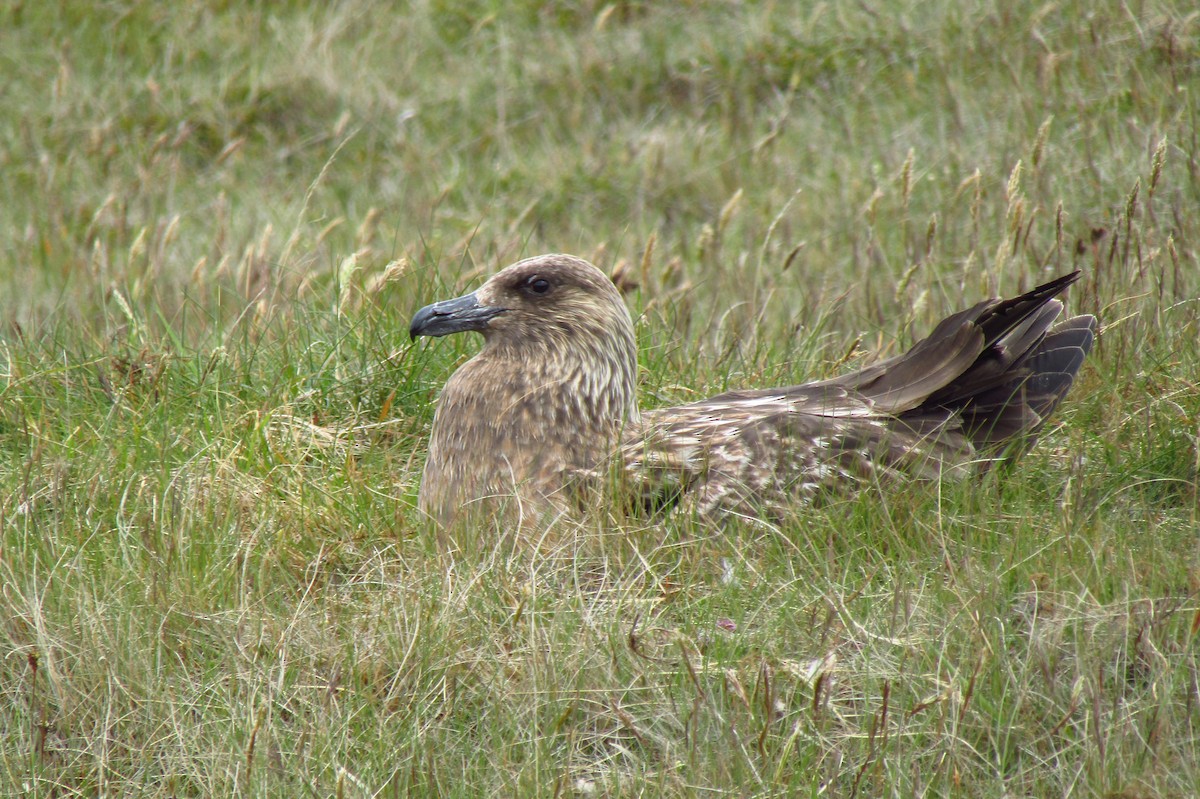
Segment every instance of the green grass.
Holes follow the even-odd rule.
[[[796,10],[784,3],[250,3],[6,3],[0,19],[0,701],[0,794],[26,796],[726,795],[1183,796],[1200,788],[1198,472],[1200,468],[1200,19],[1187,3],[829,3]],[[820,377],[912,342],[945,312],[1080,267],[1070,306],[1100,315],[1105,331],[1054,426],[1017,468],[968,486],[902,486],[796,511],[785,525],[706,528],[682,518],[621,528],[600,522],[533,545],[493,529],[442,541],[415,513],[416,489],[436,391],[476,341],[407,342],[410,313],[520,257],[550,251],[576,252],[625,277],[640,336],[644,406],[684,401],[721,390]]]

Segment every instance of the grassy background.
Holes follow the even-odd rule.
[[[988,2],[788,3],[157,3],[7,2],[0,9],[0,723],[0,794],[30,796],[719,795],[1180,796],[1200,787],[1197,514],[1200,346],[1200,17],[1187,2]],[[573,251],[620,275],[640,328],[644,406],[683,401],[720,389],[818,377],[910,342],[945,312],[1077,267],[1086,271],[1069,304],[1101,316],[1105,332],[1053,429],[1015,471],[967,488],[910,486],[805,510],[782,528],[700,529],[681,519],[630,530],[601,524],[529,549],[492,530],[446,547],[420,521],[413,504],[435,393],[476,341],[406,342],[411,312],[524,255]]]

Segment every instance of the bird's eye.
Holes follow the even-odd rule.
[[[530,291],[536,294],[545,294],[550,290],[551,286],[550,281],[542,277],[534,276],[528,279],[525,283],[525,287]]]

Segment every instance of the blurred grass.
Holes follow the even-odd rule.
[[[12,795],[699,795],[1187,795],[1197,785],[1197,383],[1200,17],[1185,3],[896,3],[881,4],[581,3],[6,3],[0,17],[0,467],[0,787]],[[587,529],[527,552],[498,530],[446,549],[412,509],[434,397],[474,341],[411,347],[405,335],[410,312],[526,254],[573,251],[624,277],[638,319],[646,406],[689,400],[720,389],[818,377],[909,343],[950,309],[1078,267],[1086,272],[1069,303],[1103,318],[1104,335],[1053,429],[1018,468],[969,488],[911,486],[798,512],[784,528],[700,529],[683,518],[645,527]]]

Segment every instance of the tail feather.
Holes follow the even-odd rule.
[[[890,399],[936,383],[936,388],[917,397],[915,405],[898,410],[898,422],[909,427],[938,419],[959,428],[976,449],[986,454],[1015,445],[1023,449],[1032,442],[1070,386],[1094,341],[1096,321],[1093,316],[1076,316],[1052,328],[1064,306],[1055,296],[1080,277],[1076,271],[1009,300],[986,302],[948,318],[927,338],[888,364],[884,372],[858,384],[877,403],[879,387],[888,387]],[[958,364],[950,379],[940,381],[939,354],[943,364]],[[956,346],[963,330],[975,334],[975,348]]]
[[[1045,306],[1053,304],[1051,300],[1079,279],[1081,271],[1077,270],[1037,287],[1028,292],[1017,297],[997,302],[977,323],[982,329],[989,347],[1006,336],[1032,313]],[[1060,310],[1062,306],[1058,303],[1055,307]]]
[[[1001,447],[1014,439],[1025,438],[1030,444],[1069,389],[1094,341],[1096,320],[1094,316],[1084,315],[1071,318],[1055,328],[1011,370],[1006,379],[987,389],[971,395],[962,410],[964,430],[976,446],[982,449]]]
[[[931,334],[904,353],[826,382],[866,396],[879,411],[901,415],[921,409],[961,406],[967,397],[995,386],[1007,380],[1012,369],[1036,347],[1062,309],[1062,303],[1054,298],[1079,278],[1081,272],[1077,271],[1051,281],[1015,298],[984,301],[944,319]]]

